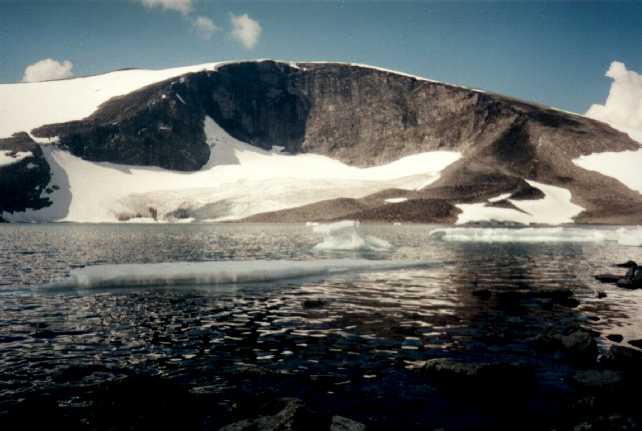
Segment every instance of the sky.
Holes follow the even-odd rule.
[[[616,78],[604,76],[617,63],[624,67],[626,80],[641,78],[635,71],[642,72],[642,1],[614,2],[515,1],[511,2],[470,1],[463,2],[330,0],[322,1],[107,0],[0,0],[0,84],[94,74],[127,67],[162,68],[234,59],[332,60],[370,64],[460,85],[492,91],[581,113],[606,100]],[[626,85],[617,100],[631,99]],[[627,100],[634,108],[642,110],[640,100]]]

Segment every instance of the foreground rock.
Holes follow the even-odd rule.
[[[347,418],[339,416],[330,416],[319,414],[307,408],[301,400],[292,398],[283,398],[263,408],[262,415],[252,419],[242,420],[223,427],[219,431],[366,431],[365,425]]]

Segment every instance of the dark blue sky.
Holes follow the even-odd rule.
[[[177,11],[144,8],[141,0],[0,0],[0,83],[20,81],[26,66],[44,58],[73,61],[75,75],[98,73],[124,67],[160,68],[239,58],[269,58],[303,60],[337,60],[371,64],[472,87],[490,90],[583,113],[592,103],[604,102],[611,82],[603,76],[613,59],[625,63],[629,69],[642,71],[642,2],[453,2],[283,1],[222,1],[192,0],[193,10],[187,17]],[[229,36],[231,14],[247,14],[261,24],[262,34],[253,50],[245,49]],[[206,41],[196,33],[190,21],[197,15],[209,17],[221,30]]]

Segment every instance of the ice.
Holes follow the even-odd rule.
[[[585,228],[558,227],[554,228],[476,228],[460,227],[458,228],[444,228],[431,231],[430,236],[434,239],[455,242],[521,242],[534,243],[557,242],[591,243],[612,242],[627,246],[642,246],[642,227],[622,228],[615,230],[600,230]]]
[[[404,202],[408,200],[408,198],[404,197],[400,197],[396,198],[393,198],[385,199],[385,202],[388,203],[399,203]]]
[[[347,273],[395,270],[409,268],[418,268],[432,266],[428,261],[407,261],[352,259],[331,259],[306,261],[270,260],[199,262],[186,262],[138,264],[97,265],[73,270],[67,278],[44,285],[45,288],[95,288],[118,287],[174,286],[214,285],[227,284],[259,283],[307,277],[330,276]]]
[[[22,152],[4,151],[0,151],[0,167],[8,166],[12,164],[16,163],[28,157],[32,157],[33,155],[31,151]]]
[[[631,246],[642,246],[642,226],[637,228],[622,228],[618,229],[616,233],[617,237],[617,242],[622,245]]]
[[[323,235],[323,241],[314,246],[314,250],[320,251],[337,250],[362,250],[383,251],[391,248],[391,244],[385,240],[371,236],[365,236],[360,231],[360,222],[351,220],[347,220],[329,224],[323,224],[312,227],[315,233]]]

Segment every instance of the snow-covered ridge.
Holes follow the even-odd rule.
[[[141,218],[153,208],[161,220],[165,220],[164,215],[179,209],[197,209],[210,205],[207,220],[222,221],[244,218],[254,214],[296,207],[324,200],[342,197],[359,198],[390,188],[413,190],[427,185],[438,179],[441,171],[461,157],[459,152],[439,151],[416,154],[385,165],[369,168],[356,168],[322,155],[308,154],[291,155],[262,150],[232,138],[208,116],[204,124],[207,141],[212,148],[210,160],[202,170],[190,173],[173,171],[158,168],[90,162],[74,156],[66,151],[44,146],[43,153],[53,172],[51,183],[61,187],[50,196],[55,205],[40,210],[1,215],[7,220],[16,222],[31,221],[113,222],[125,218]]]
[[[44,288],[91,288],[124,287],[183,286],[257,283],[316,276],[331,276],[339,274],[370,271],[381,271],[427,267],[432,264],[425,261],[410,261],[347,259],[304,261],[272,260],[192,262],[183,262],[143,264],[98,265],[72,270],[68,278],[47,284]]]
[[[8,166],[12,164],[17,163],[26,158],[33,156],[32,152],[28,151],[22,152],[4,151],[0,151],[0,167]]]
[[[30,83],[0,84],[0,138],[6,138],[17,132],[23,131],[28,132],[43,125],[78,120],[88,117],[102,104],[113,97],[125,95],[151,84],[182,75],[207,70],[213,71],[224,65],[251,62],[253,61],[223,61],[197,65],[156,70],[136,69],[125,69],[98,75],[60,80]],[[299,69],[305,64],[333,64],[357,67],[384,72],[480,93],[486,93],[481,90],[434,80],[394,70],[363,64],[332,61],[301,61],[297,62],[272,60]],[[270,61],[266,59],[257,61]]]
[[[544,199],[529,200],[515,200],[507,199],[510,195],[502,195],[489,199],[488,203],[496,203],[505,199],[518,209],[490,206],[486,203],[464,204],[456,205],[462,212],[458,217],[457,224],[489,221],[504,222],[508,221],[526,224],[536,223],[547,224],[554,224],[573,223],[573,218],[581,213],[585,209],[571,202],[572,196],[569,190],[563,188],[544,184],[526,179],[529,185],[542,191],[545,195]]]
[[[89,116],[103,103],[113,97],[127,94],[148,85],[185,74],[206,70],[214,70],[223,63],[209,63],[198,65],[158,70],[130,69],[117,71],[99,75],[62,80],[31,83],[0,84],[0,138],[5,138],[22,131],[28,132],[37,127],[48,124],[79,120]]]

